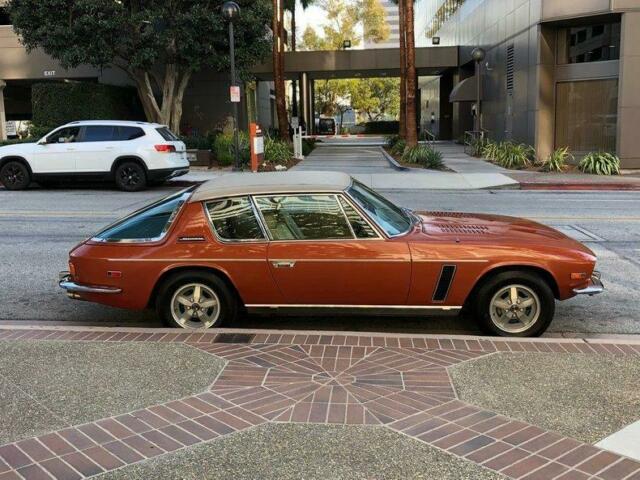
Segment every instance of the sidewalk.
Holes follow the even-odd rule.
[[[17,326],[0,328],[0,367],[3,414],[0,418],[0,478],[115,479],[241,479],[412,478],[453,479],[637,479],[640,474],[640,442],[627,432],[625,455],[592,445],[638,420],[640,408],[637,380],[640,373],[640,340],[502,339],[484,337],[221,330],[196,334],[168,329],[26,328]],[[604,442],[616,451],[616,442]]]

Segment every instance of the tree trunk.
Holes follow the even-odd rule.
[[[399,126],[399,134],[402,138],[406,138],[406,44],[405,40],[406,32],[404,0],[398,1],[400,33],[399,31],[400,70],[400,103]]]
[[[283,30],[282,25],[282,17],[283,13],[282,0],[273,0],[273,20],[272,24],[273,40],[273,48],[272,52],[274,75],[274,85],[276,104],[276,109],[278,124],[280,138],[286,140],[289,138],[287,112],[286,112],[285,89],[283,73],[283,64],[284,62],[282,34]]]
[[[406,76],[406,145],[410,147],[417,145],[417,123],[416,100],[416,84],[417,82],[415,62],[414,14],[413,7],[413,0],[404,0],[405,4],[406,46],[406,55],[407,59]]]
[[[293,8],[291,12],[291,51],[296,51],[296,3],[294,0],[293,4]],[[294,79],[292,82],[292,116],[297,117],[298,115],[298,110],[297,87],[297,81]]]

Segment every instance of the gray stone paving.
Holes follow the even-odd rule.
[[[594,443],[640,418],[640,358],[619,358],[601,355],[526,353],[499,353],[451,367],[450,373],[459,398],[475,405],[561,433],[589,443]]]
[[[269,424],[197,446],[95,477],[101,480],[143,480],[152,479],[211,480],[215,479],[252,480],[286,479],[323,480],[423,479],[428,480],[491,480],[505,478],[479,466],[452,456],[407,437],[379,427],[357,427],[286,424]]]
[[[129,411],[156,403],[165,402],[205,390],[214,380],[226,362],[189,346],[170,344],[51,342],[15,342],[0,342],[0,442],[4,443],[59,428]]]

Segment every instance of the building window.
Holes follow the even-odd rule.
[[[618,60],[620,53],[620,32],[621,24],[619,20],[615,22],[603,23],[566,28],[560,29],[558,35],[558,64],[568,64],[614,60]]]
[[[605,80],[575,81],[558,83],[556,95],[556,136],[555,140],[556,148],[567,146],[575,153],[586,153],[592,151],[604,151],[615,152],[616,144],[617,111],[618,97],[618,79],[607,79]]]

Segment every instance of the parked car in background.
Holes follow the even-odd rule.
[[[334,118],[323,118],[318,118],[317,130],[318,135],[336,135],[336,123]]]
[[[113,181],[119,189],[126,191],[139,191],[146,187],[188,173],[189,165],[185,145],[165,126],[153,122],[105,121],[82,121],[69,123],[54,130],[35,143],[24,143],[0,147],[0,181],[7,189],[14,190],[26,189],[32,182],[44,183],[76,180]]]
[[[564,300],[579,294],[595,294],[603,291],[594,253],[582,244],[549,227],[523,219],[492,215],[433,212],[418,214],[399,207],[346,174],[330,172],[291,172],[226,175],[167,197],[115,223],[71,250],[68,272],[61,272],[60,285],[72,298],[132,309],[155,308],[166,324],[187,329],[203,329],[233,322],[240,309],[255,310],[371,311],[393,313],[457,313],[466,307],[489,334],[508,336],[532,336],[542,334],[554,317],[555,299]]]

